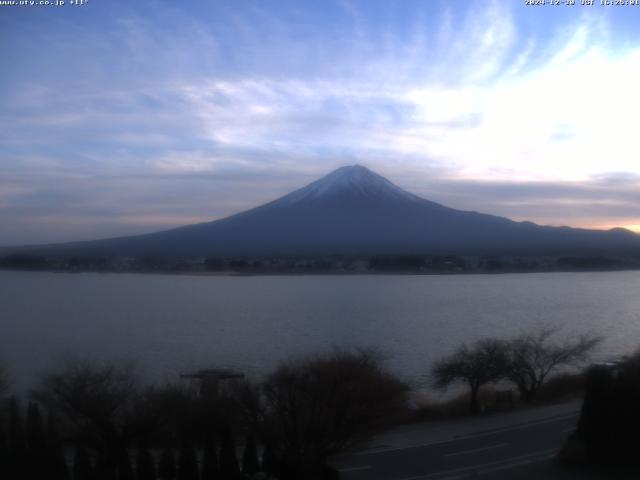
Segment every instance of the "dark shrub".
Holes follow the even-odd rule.
[[[136,465],[136,476],[137,480],[156,480],[156,470],[154,460],[149,450],[144,443],[138,446]]]
[[[586,442],[586,453],[588,461],[615,464],[631,463],[640,464],[640,458],[637,453],[637,435],[640,430],[640,373],[640,355],[635,356],[619,364],[600,365],[590,368],[587,375],[585,396],[577,431],[577,439]]]
[[[327,457],[341,452],[362,440],[405,409],[407,386],[383,367],[378,355],[370,351],[336,351],[331,354],[284,363],[259,386],[247,386],[242,399],[253,422],[253,431],[259,432],[266,447],[263,458],[264,471],[276,471],[279,478],[306,479],[317,478],[325,468]]]
[[[246,441],[245,449],[244,450],[242,460],[242,472],[247,475],[253,475],[259,471],[259,464],[257,450],[255,442],[252,436],[249,436]]]
[[[158,469],[158,478],[161,480],[175,480],[177,476],[177,468],[174,454],[171,448],[167,447],[162,451],[159,462]]]
[[[75,451],[73,465],[73,469],[74,473],[73,478],[75,480],[93,480],[94,476],[93,468],[89,454],[86,448],[82,446],[77,446]]]

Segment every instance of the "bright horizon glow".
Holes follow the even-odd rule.
[[[276,1],[265,4],[193,1],[186,7],[143,0],[135,4],[94,1],[80,8],[0,7],[0,63],[5,73],[0,81],[0,245],[89,239],[140,233],[219,218],[262,204],[312,181],[344,164],[361,163],[414,194],[446,205],[545,224],[595,228],[623,227],[640,232],[640,137],[634,130],[640,106],[640,9],[632,7],[525,7],[522,2],[361,2],[345,0],[325,3]]]

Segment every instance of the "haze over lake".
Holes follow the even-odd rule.
[[[184,276],[128,274],[62,274],[0,271],[0,294],[1,316],[0,353],[22,389],[25,378],[50,366],[58,357],[70,354],[101,359],[135,359],[146,374],[154,378],[174,379],[176,374],[189,368],[232,367],[255,376],[268,371],[278,362],[293,355],[324,351],[334,346],[376,346],[389,355],[390,366],[418,386],[432,362],[461,343],[485,336],[511,336],[541,324],[561,326],[563,336],[597,332],[606,338],[595,357],[605,359],[632,352],[640,345],[640,272],[573,273],[425,276],[366,275],[348,276]]]

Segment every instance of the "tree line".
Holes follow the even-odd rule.
[[[260,463],[255,443],[251,437],[247,439],[242,458],[242,470],[236,456],[236,445],[230,432],[224,430],[219,448],[213,443],[205,443],[200,452],[186,437],[178,448],[169,444],[161,449],[151,449],[144,438],[137,438],[135,446],[124,443],[99,446],[85,439],[75,438],[72,443],[60,435],[55,414],[50,410],[44,423],[41,406],[31,401],[26,409],[26,421],[18,402],[12,398],[9,403],[7,435],[0,436],[0,464],[3,478],[31,480],[49,479],[55,480],[166,480],[244,479],[251,478],[260,471],[271,472],[273,465]],[[130,443],[134,443],[133,436]]]

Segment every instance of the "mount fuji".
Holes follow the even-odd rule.
[[[226,256],[276,256],[344,254],[351,255],[388,254],[444,254],[493,255],[640,254],[640,236],[624,229],[614,229],[605,231],[560,227],[540,226],[530,222],[517,222],[501,217],[449,208],[411,194],[363,166],[355,165],[340,168],[307,186],[262,206],[215,221],[191,225],[151,234],[85,242],[79,242],[24,249],[50,255],[155,255],[179,257]]]

